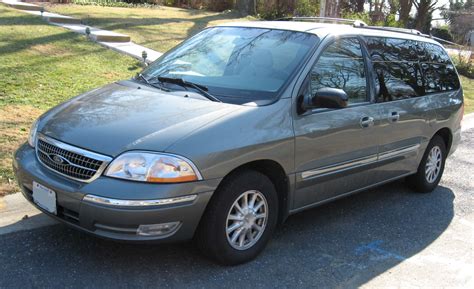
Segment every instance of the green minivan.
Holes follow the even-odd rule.
[[[116,82],[75,97],[49,110],[34,123],[28,141],[16,151],[13,164],[17,179],[26,199],[46,214],[77,229],[100,237],[137,243],[194,240],[204,253],[222,264],[232,265],[252,260],[264,249],[276,227],[290,215],[375,186],[403,178],[417,191],[425,193],[433,190],[441,180],[446,159],[460,141],[460,125],[463,114],[463,94],[456,70],[444,48],[432,38],[411,30],[371,27],[359,22],[325,23],[309,18],[293,18],[285,21],[231,23],[205,29],[163,55],[132,79]]]

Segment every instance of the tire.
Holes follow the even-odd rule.
[[[219,186],[207,207],[196,234],[196,241],[199,248],[206,256],[223,265],[235,265],[247,262],[253,259],[264,249],[276,227],[278,216],[278,197],[274,186],[268,177],[261,173],[251,170],[246,170],[230,176]],[[232,243],[232,237],[240,230],[237,240]],[[245,214],[239,213],[236,202]],[[250,210],[259,207],[255,214]],[[245,207],[245,195],[249,205]],[[238,228],[233,230],[228,234],[227,229]],[[255,195],[254,206],[250,206]],[[241,238],[245,238],[243,242],[239,242]],[[266,214],[266,218],[261,217]]]
[[[444,141],[440,136],[436,135],[432,139],[428,145],[418,168],[417,173],[407,178],[408,184],[416,191],[422,193],[428,193],[433,191],[438,185],[441,179],[444,169],[446,157],[447,156],[446,145]],[[430,163],[432,164],[431,169],[427,169]],[[432,171],[431,175],[429,172],[430,170]]]

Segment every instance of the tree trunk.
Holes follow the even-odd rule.
[[[409,14],[411,10],[412,6],[412,0],[399,0],[399,7],[400,5],[399,12],[399,19],[403,24],[406,27],[407,24],[409,19]]]
[[[360,13],[364,12],[364,8],[365,0],[356,0],[356,12]]]
[[[242,16],[252,15],[256,15],[256,0],[237,0],[236,5],[237,9]]]
[[[331,17],[336,18],[340,17],[340,5],[339,0],[334,0],[330,1],[326,1],[326,7],[325,11],[326,17]]]
[[[416,29],[425,33],[429,34],[431,25],[432,15],[433,11],[436,9],[435,7],[437,3],[437,0],[420,0],[418,1],[412,0],[414,5],[417,10],[415,21],[415,29]]]

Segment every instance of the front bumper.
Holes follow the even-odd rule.
[[[85,183],[69,179],[47,169],[37,160],[34,149],[25,144],[18,149],[14,156],[13,167],[20,187],[25,198],[46,214],[77,229],[102,237],[118,240],[142,242],[157,241],[180,241],[187,240],[192,238],[208,202],[220,180],[214,180],[177,184],[150,184],[116,179],[102,176],[90,183]],[[50,214],[35,204],[32,197],[32,187],[33,181],[56,191],[57,207],[57,215]],[[137,234],[138,226],[143,225],[169,223],[171,222],[180,222],[177,230],[168,235],[158,236],[145,236]],[[115,201],[109,204],[84,200],[85,195],[90,195]],[[141,206],[135,204],[142,200],[153,200],[158,202]],[[159,202],[163,200],[185,200],[178,202]],[[196,196],[182,199],[185,196]],[[126,199],[132,202],[121,202]]]

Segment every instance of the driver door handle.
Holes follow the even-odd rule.
[[[395,112],[391,112],[389,116],[389,120],[392,122],[397,122],[400,118],[400,116],[398,112],[394,111]]]
[[[370,127],[374,125],[374,119],[373,117],[365,116],[360,119],[360,125],[362,128],[366,128]]]

